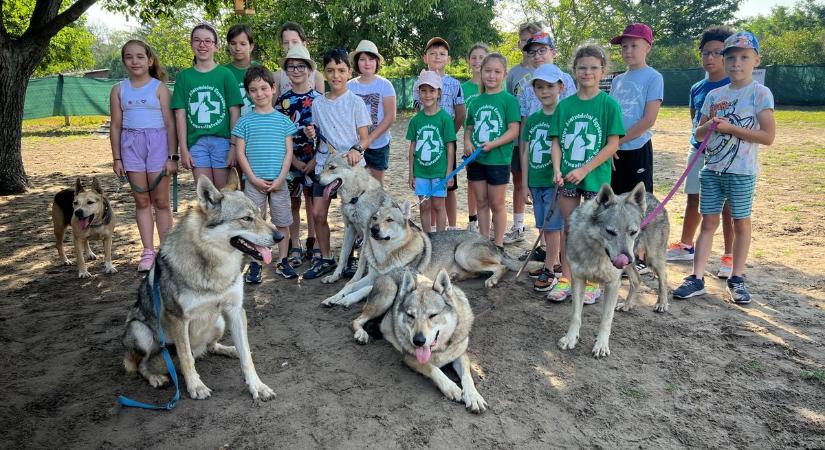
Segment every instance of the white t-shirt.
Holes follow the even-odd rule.
[[[369,112],[371,123],[367,130],[372,133],[380,122],[384,119],[384,99],[388,97],[396,97],[396,93],[391,82],[385,78],[376,75],[375,79],[368,84],[364,84],[359,81],[360,77],[349,81],[348,86],[349,90],[358,96],[362,98]],[[389,129],[377,138],[371,143],[370,148],[380,148],[389,145],[391,140],[391,134]]]
[[[367,108],[363,100],[348,89],[345,94],[333,100],[329,99],[326,94],[315,98],[311,107],[313,123],[326,140],[322,139],[316,154],[316,165],[315,170],[316,174],[320,174],[329,152],[327,141],[339,152],[346,152],[353,146],[359,143],[359,139],[357,129],[364,126],[369,126],[371,122]],[[363,167],[366,163],[362,157],[360,163]]]

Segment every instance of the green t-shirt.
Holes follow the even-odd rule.
[[[547,115],[541,109],[527,117],[523,126],[521,140],[527,142],[527,148],[520,151],[527,151],[528,179],[528,188],[551,187],[555,185],[553,178],[554,173],[551,155],[552,145],[552,139],[550,135],[550,131],[555,115]]]
[[[568,97],[560,102],[554,114],[550,133],[551,137],[559,137],[562,153],[561,171],[563,176],[587,163],[606,145],[608,136],[612,135],[625,136],[621,107],[615,99],[602,91],[596,96],[588,100],[582,100],[576,95]],[[607,160],[588,174],[580,184],[565,183],[565,187],[570,189],[577,188],[591,192],[598,192],[603,183],[611,183],[611,161]]]
[[[210,71],[205,73],[197,71],[194,67],[186,69],[179,73],[177,77],[171,103],[171,109],[182,109],[186,110],[187,128],[187,144],[190,148],[201,136],[214,136],[226,138],[230,138],[230,122],[229,107],[243,105],[243,100],[240,95],[235,77],[230,70],[222,66],[217,66]]]
[[[410,121],[405,139],[415,142],[413,168],[413,176],[418,178],[431,179],[444,178],[447,173],[448,162],[447,143],[456,141],[456,134],[453,119],[444,109],[440,109],[437,113],[431,116],[427,115],[423,110],[418,112]]]
[[[507,131],[509,124],[520,122],[521,118],[518,102],[512,95],[503,90],[495,94],[482,93],[477,96],[469,106],[465,125],[473,126],[471,141],[475,149],[483,143],[492,141],[504,135]],[[479,164],[490,165],[510,165],[512,160],[513,142],[509,142],[488,152],[482,152],[476,160]]]
[[[479,94],[479,86],[471,81],[473,80],[468,80],[461,85],[462,92],[464,96],[465,102],[466,107],[468,108],[472,100],[476,98]]]
[[[249,67],[242,69],[237,67],[232,63],[227,63],[224,67],[228,68],[232,73],[237,81],[239,91],[243,101],[243,105],[240,112],[241,117],[251,111],[254,106],[253,102],[248,96],[244,87],[244,78]],[[257,61],[252,61],[250,67],[253,65],[258,65]]]

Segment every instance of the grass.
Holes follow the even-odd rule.
[[[761,374],[765,372],[767,368],[766,364],[760,361],[756,360],[750,360],[745,363],[745,367],[749,369],[754,372]]]
[[[664,387],[665,391],[672,394],[676,392],[678,390],[678,386],[676,384],[672,383],[666,383]]]
[[[800,374],[801,377],[806,380],[817,380],[820,382],[825,383],[825,370],[819,369],[813,370],[803,370]]]
[[[106,116],[70,116],[70,125],[66,127],[64,117],[53,117],[38,119],[24,120],[22,126],[22,138],[24,143],[45,142],[54,143],[63,141],[88,137],[90,133],[99,128],[109,118]]]
[[[646,399],[649,395],[643,387],[639,386],[629,386],[621,389],[621,394],[627,397],[636,400]]]

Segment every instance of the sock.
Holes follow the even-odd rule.
[[[514,228],[518,230],[522,230],[523,232],[524,226],[524,213],[514,213]]]
[[[437,227],[435,226],[431,226],[430,232],[434,233],[437,232]]]
[[[475,215],[469,215],[469,222],[477,222],[478,220],[478,216],[477,214]]]
[[[457,227],[448,226],[447,225],[446,230],[450,231],[451,230],[457,230]]]

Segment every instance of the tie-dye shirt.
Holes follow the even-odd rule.
[[[711,91],[707,96],[701,110],[702,115],[710,118],[717,117],[727,117],[732,125],[742,128],[759,129],[758,114],[767,109],[774,109],[774,100],[771,91],[765,86],[753,81],[748,85],[737,89],[727,85]],[[758,157],[759,144],[746,141],[732,135],[715,132],[710,139],[705,152],[705,164],[704,169],[722,173],[730,173],[746,175],[757,175],[759,170]]]

